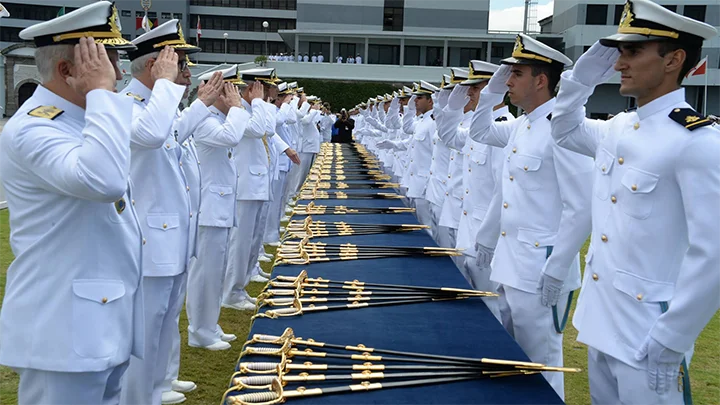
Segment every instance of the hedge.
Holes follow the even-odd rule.
[[[351,82],[347,81],[333,81],[317,79],[302,79],[286,78],[282,78],[286,83],[297,81],[300,87],[303,87],[307,95],[314,95],[319,97],[325,102],[329,102],[331,106],[332,111],[337,112],[342,108],[349,110],[357,104],[379,95],[390,94],[394,91],[403,87],[402,83]]]

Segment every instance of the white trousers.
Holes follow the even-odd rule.
[[[132,358],[123,382],[121,397],[121,403],[131,405],[160,405],[164,382],[166,378],[171,351],[173,337],[178,331],[176,320],[182,307],[182,301],[179,297],[184,290],[184,285],[186,281],[186,272],[179,275],[164,277],[143,277],[144,314],[145,318],[145,348],[144,359]]]
[[[562,336],[555,331],[551,308],[542,305],[540,293],[530,293],[510,287],[502,284],[499,288],[500,297],[497,297],[502,324],[505,328],[514,338],[532,362],[542,363],[551,366],[563,367]],[[563,373],[553,372],[544,372],[543,375],[563,401],[564,399],[564,380]],[[559,299],[557,309],[559,317],[564,313],[568,294],[562,294]]]
[[[442,207],[430,202],[430,209],[432,216],[432,225],[430,225],[432,230],[432,235],[436,242],[440,247],[453,248],[456,246],[451,240],[450,232],[450,228],[445,227],[439,225],[440,219],[442,212]]]
[[[305,181],[308,175],[314,160],[315,153],[311,153],[301,152],[300,154],[301,164],[300,178],[298,182],[297,191],[302,185]]]
[[[647,370],[634,368],[611,356],[590,347],[588,347],[588,371],[591,399],[593,405],[617,404],[637,405],[652,404],[667,405],[674,404],[679,405],[683,404],[683,394],[679,386],[671,387],[670,391],[663,395],[658,394],[649,388]]]
[[[278,242],[280,238],[279,230],[281,219],[284,213],[285,205],[286,201],[284,197],[286,178],[287,180],[287,172],[280,171],[278,179],[273,181],[272,185],[273,189],[273,199],[270,205],[263,240],[264,243]]]
[[[188,343],[193,346],[208,346],[221,340],[221,332],[217,325],[219,320],[222,294],[228,255],[229,228],[199,226],[197,250],[198,258],[190,268],[188,275],[188,288],[186,308],[188,319]]]
[[[129,361],[100,372],[57,372],[25,368],[14,368],[13,370],[19,374],[18,398],[17,403],[21,405],[51,404],[66,405],[112,405],[120,403],[121,379],[128,367]]]
[[[254,265],[258,258],[259,252],[258,246],[252,248],[253,232],[259,220],[264,201],[258,201],[238,200],[236,205],[237,225],[230,230],[227,264],[223,289],[223,303],[232,305],[240,303],[246,295],[244,290],[248,283]]]
[[[161,392],[172,391],[172,381],[177,380],[179,376],[180,354],[180,343],[181,339],[180,335],[179,324],[180,313],[179,311],[176,320],[176,327],[173,331],[177,328],[177,333],[173,333],[171,345],[171,351],[168,363],[165,380],[161,388]],[[187,276],[186,276],[184,285],[177,298],[181,302],[175,303],[181,308],[186,299],[187,283]],[[192,257],[188,269],[195,263],[197,257]]]
[[[428,231],[432,237],[433,234],[432,231],[433,224],[431,208],[432,204],[428,201],[422,198],[413,198],[412,201],[412,206],[414,206],[416,211],[415,213],[418,220],[421,224],[431,227]]]
[[[497,292],[498,284],[490,280],[491,269],[489,267],[485,269],[480,269],[476,264],[475,257],[467,256],[463,256],[464,258],[463,274],[469,282],[474,290],[490,292]],[[482,299],[488,308],[498,321],[502,322],[499,309],[499,297],[483,297]]]
[[[251,263],[251,266],[255,269],[254,274],[259,274],[260,268],[258,261],[261,251],[264,252],[263,240],[268,220],[270,207],[271,207],[272,203],[271,201],[264,201],[261,210],[258,222],[257,221],[252,232],[252,240],[251,249],[254,249],[255,254],[254,259]]]
[[[299,185],[301,172],[302,168],[301,165],[292,164],[288,173],[287,176],[285,188],[283,194],[283,201],[288,202],[296,196]]]

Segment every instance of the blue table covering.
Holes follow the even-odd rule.
[[[256,318],[249,334],[279,335],[288,327],[294,328],[295,336],[333,344],[352,345],[361,344],[376,348],[456,356],[530,361],[480,299],[467,300],[426,303],[310,313],[300,316],[275,319]],[[323,404],[562,404],[561,400],[540,374],[514,377],[466,381],[447,384],[381,390],[367,392],[287,399],[293,403]],[[273,270],[273,275],[295,276],[305,268],[310,276],[342,281],[355,279],[368,282],[443,287],[471,288],[449,257],[404,257],[394,258],[316,263],[308,265],[278,265]],[[437,246],[426,231],[408,233],[316,238],[312,242],[349,243],[361,245],[405,246]],[[314,220],[354,223],[402,224],[418,224],[414,213],[389,214],[312,215]],[[339,200],[317,199],[315,205],[371,207],[402,207],[404,199],[347,199]],[[351,364],[344,360],[296,357],[294,363],[310,361],[314,363]],[[360,383],[354,380],[303,384],[308,387],[325,387]],[[243,357],[242,361],[265,361],[278,362],[279,358],[253,355]],[[285,389],[295,389],[302,384],[288,384]],[[306,216],[293,216],[292,220],[303,220]],[[309,200],[300,200],[297,204],[308,204]]]

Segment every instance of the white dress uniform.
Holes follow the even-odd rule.
[[[562,334],[556,332],[552,310],[541,303],[538,282],[544,273],[564,282],[556,313],[563,316],[569,292],[579,288],[580,274],[578,253],[590,230],[590,219],[589,215],[592,160],[579,154],[564,150],[556,145],[550,136],[550,116],[555,103],[554,97],[513,122],[494,122],[492,108],[502,102],[505,95],[491,92],[489,86],[482,90],[480,100],[473,117],[470,136],[476,141],[501,148],[507,147],[501,185],[502,189],[501,232],[492,263],[491,280],[501,285],[499,303],[503,325],[516,340],[532,361],[557,366],[562,366]],[[520,33],[512,58],[502,61],[512,65],[527,55],[540,57],[567,65],[572,63],[566,56]],[[546,378],[561,398],[565,397],[562,373],[545,373]]]
[[[310,102],[303,104],[301,110],[304,115],[300,120],[300,141],[302,145],[302,153],[300,156],[301,161],[300,184],[304,182],[309,172],[316,154],[320,152],[320,134],[317,125],[321,118],[319,110],[311,110]],[[309,96],[308,101],[312,100]]]
[[[683,390],[672,382],[667,393],[660,394],[648,384],[648,357],[636,357],[646,339],[651,338],[676,353],[686,353],[685,360],[689,364],[694,342],[720,306],[720,218],[717,214],[720,206],[720,132],[687,103],[684,89],[679,89],[658,97],[631,112],[621,113],[608,121],[586,120],[584,107],[595,86],[584,84],[571,72],[565,72],[553,115],[552,135],[561,146],[595,158],[594,179],[592,194],[592,239],[586,262],[585,275],[573,322],[579,333],[577,340],[588,345],[590,388],[593,403],[667,404],[683,402]],[[615,47],[620,43],[646,40],[627,29],[641,29],[644,21],[654,21],[660,33],[693,36],[699,49],[703,39],[717,37],[717,31],[711,26],[678,15],[651,2],[635,0],[626,8],[623,21],[631,20],[632,26],[620,26],[619,34],[600,40],[602,45]]]
[[[299,165],[292,166],[288,174],[289,178],[286,193],[288,200],[296,196],[302,183],[305,180],[302,177],[303,163],[306,158],[303,154],[303,143],[301,135],[301,124],[300,120],[306,115],[309,110],[309,103],[306,102],[300,105],[300,98],[298,94],[298,97],[293,99],[290,104],[292,110],[295,114],[295,124],[288,124],[288,130],[295,140],[296,146],[295,150],[298,154],[301,160],[301,164]]]
[[[196,213],[193,212],[193,191],[191,187],[193,171],[181,166],[183,151],[181,143],[185,142],[199,122],[211,113],[199,99],[183,112],[183,123],[177,126],[176,108],[168,109],[167,105],[178,106],[186,88],[164,79],[157,80],[152,90],[135,78],[122,92],[134,99],[133,130],[131,140],[132,159],[130,176],[136,189],[136,207],[145,239],[143,253],[146,351],[144,360],[132,359],[124,383],[121,402],[128,404],[147,403],[160,404],[162,391],[169,390],[165,381],[172,350],[173,340],[177,338],[177,318],[182,307],[186,278],[185,272],[192,256],[194,247]],[[196,52],[201,49],[185,43],[178,20],[171,20],[134,40],[139,50],[129,53],[131,60],[154,51],[153,44],[170,39],[176,42],[172,45],[187,53]]]
[[[272,184],[273,201],[269,211],[268,218],[263,242],[270,243],[278,242],[280,237],[279,230],[281,220],[287,200],[286,187],[288,179],[288,173],[291,169],[292,163],[285,153],[280,151],[278,159],[278,168],[277,177]],[[293,125],[296,121],[296,117],[294,112],[289,104],[285,103],[279,108],[277,108],[275,132],[277,138],[283,140],[287,147],[295,149],[294,143],[288,125]]]
[[[259,254],[259,246],[252,247],[254,232],[260,219],[263,202],[269,200],[270,186],[270,159],[268,137],[274,135],[268,132],[268,128],[274,121],[275,112],[269,110],[270,105],[260,99],[254,99],[251,104],[243,99],[243,105],[251,115],[242,138],[235,150],[235,161],[237,166],[236,207],[236,226],[231,229],[230,234],[228,261],[223,292],[223,305],[235,306],[246,300],[247,294],[244,289],[248,283]]]

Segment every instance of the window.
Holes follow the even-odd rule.
[[[614,24],[615,26],[619,25],[622,15],[624,9],[624,5],[615,5]]]
[[[174,13],[173,16],[174,19],[182,20],[183,16],[183,14],[181,13]]]
[[[157,17],[157,12],[155,12],[149,11],[148,14],[148,18],[152,19],[156,19]]]
[[[132,39],[130,34],[122,34],[122,37],[126,40],[130,41]]]
[[[121,12],[121,16],[124,17],[131,17],[131,11],[129,10],[122,10]]]
[[[297,6],[297,0],[190,0],[190,5],[203,6],[223,7],[242,8],[270,9],[277,10],[296,10]]]
[[[483,51],[479,48],[460,48],[460,57],[459,66],[469,66],[469,60],[482,60],[481,51]]]
[[[596,4],[588,4],[586,11],[586,25],[606,25],[607,20],[608,6],[604,4],[600,5]]]
[[[342,56],[344,61],[349,57],[355,57],[356,53],[356,44],[342,43],[337,44],[339,45],[337,53],[341,56]]]
[[[706,5],[686,5],[684,8],[684,15],[695,20],[704,22],[706,13]]]
[[[309,42],[309,47],[308,54],[310,58],[313,54],[317,56],[321,53],[324,57],[324,62],[329,62],[331,58],[330,57],[330,48],[329,43],[315,42]]]
[[[675,5],[664,5],[662,6],[669,10],[673,12],[677,12],[677,6]]]
[[[264,41],[236,40],[227,40],[227,54],[244,54],[259,55],[265,53],[265,45]],[[225,53],[226,40],[222,39],[200,38],[200,46],[204,52],[213,53]],[[267,42],[268,50],[269,54],[280,53],[291,53],[290,48],[283,42]]]
[[[7,42],[24,42],[19,37],[19,32],[24,28],[4,27],[0,27],[0,41]]]
[[[10,13],[11,18],[27,20],[47,21],[56,17],[61,7],[57,6],[27,5],[23,4],[4,3],[3,7]],[[65,12],[66,14],[77,9],[76,7],[65,7]]]
[[[491,57],[504,58],[505,58],[505,50],[506,48],[502,46],[493,46],[491,52]]]
[[[262,21],[268,21],[269,25],[267,32],[276,32],[280,29],[295,29],[296,25],[296,21],[291,19],[276,19],[249,17],[219,16],[214,16],[203,15],[201,19],[202,28],[214,30],[246,31],[255,32],[266,32],[262,25]],[[196,22],[198,18],[198,14],[191,14],[189,17],[191,23]]]
[[[382,64],[399,65],[399,45],[374,45],[370,44],[368,53],[368,59],[367,63],[372,64]]]
[[[136,11],[135,16],[137,17],[135,18],[140,17],[140,18],[144,17],[144,11]]]
[[[426,47],[426,55],[425,66],[443,66],[443,47]]]
[[[164,19],[168,20],[171,19],[171,13],[164,12],[162,13],[161,14],[161,18]]]
[[[403,31],[404,19],[404,0],[384,0],[383,30],[384,31]]]
[[[404,65],[420,65],[420,46],[406,46],[405,49],[404,61]]]

